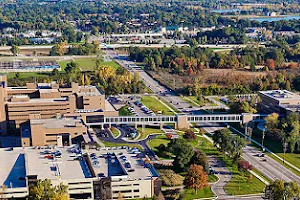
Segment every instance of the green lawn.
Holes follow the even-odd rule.
[[[162,111],[162,114],[165,115],[173,115],[175,114],[159,101],[153,97],[149,96],[142,96],[141,98],[141,102],[147,107],[153,111],[153,112],[157,114],[159,112],[157,111]]]
[[[147,143],[151,149],[155,152],[156,155],[162,159],[172,159],[172,155],[171,153],[167,154],[165,153],[167,152],[162,152],[158,151],[158,148],[160,144],[164,144],[166,147],[170,141],[170,139],[168,139],[165,135],[161,135],[159,136],[158,136],[154,139],[147,142],[149,143]]]
[[[112,133],[114,137],[118,137],[120,133],[118,129],[114,127],[111,128],[111,133]]]
[[[184,189],[184,199],[186,200],[190,200],[202,198],[207,198],[214,197],[214,193],[212,191],[210,187],[206,188],[204,188],[200,191],[197,191],[197,195],[196,192],[192,189]]]
[[[226,184],[225,189],[226,193],[232,195],[239,195],[254,194],[263,193],[266,185],[254,176],[252,174],[252,179],[248,184],[248,177],[250,174],[250,172],[245,172],[243,173],[238,170],[237,166],[238,165],[231,162],[233,161],[226,157],[226,158],[220,156],[219,158],[221,159],[225,162],[226,166],[232,174],[232,179]]]
[[[190,96],[186,97],[188,98],[195,102],[201,106],[203,106],[207,103],[211,103],[206,99],[202,100],[204,101],[199,101],[196,96]]]
[[[213,174],[208,174],[208,182],[210,183],[214,183],[218,181],[220,179],[218,177]]]
[[[209,141],[205,138],[203,137],[198,137],[197,135],[197,142],[199,143],[193,142],[191,143],[195,148],[202,149],[206,154],[211,155],[217,155],[218,153],[216,147],[214,147],[214,145]]]
[[[266,176],[265,178],[265,174],[264,176],[261,172],[254,168],[253,170],[252,168],[252,171],[264,179],[268,182],[270,183],[273,181],[269,180]]]
[[[170,139],[169,139],[164,135],[159,135],[161,136],[157,136],[155,139],[148,141],[148,143],[149,147],[155,152],[157,152],[157,148],[160,144],[164,144],[166,147],[170,141]]]
[[[83,71],[93,71],[96,65],[97,58],[77,58],[79,59],[74,59],[74,62],[78,63],[80,67]],[[113,67],[116,69],[120,67],[115,61],[110,61],[108,62],[103,62],[102,61],[101,66],[105,65]],[[63,61],[58,61],[58,63],[62,69],[63,71],[68,63],[72,61],[73,60],[61,60]]]
[[[19,76],[20,74],[19,78],[21,79],[24,78],[28,78],[41,77],[45,78],[49,77],[50,73],[49,71],[49,73],[45,72],[40,73],[36,72],[19,72]],[[15,77],[16,75],[16,73],[15,72],[11,72],[7,74],[7,79],[10,79]]]
[[[132,116],[133,114],[128,110],[128,106],[126,106],[122,107],[121,109],[119,109],[118,113],[119,111],[119,116]]]
[[[146,138],[149,134],[158,133],[164,133],[163,131],[158,128],[152,127],[145,127],[143,132],[142,127],[138,127],[137,129],[140,134],[139,138],[137,139],[142,139]]]
[[[181,99],[186,102],[192,105],[193,106],[198,106],[198,104],[196,104],[192,101],[189,99],[189,95],[186,99],[184,96],[180,96]]]
[[[249,184],[248,181],[248,177],[246,177],[236,174],[235,173],[229,183],[226,184],[225,189],[226,193],[232,195],[239,195],[254,194],[263,193],[265,188],[265,184],[263,183],[258,179],[257,179],[254,175],[252,180]]]

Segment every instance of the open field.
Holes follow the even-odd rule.
[[[246,70],[220,69],[204,69],[200,74],[196,76],[200,78],[202,87],[206,87],[214,83],[221,87],[237,84],[241,84],[246,85],[252,83],[257,77],[266,75],[266,72],[251,72]],[[193,85],[194,81],[192,76],[184,75],[179,75],[170,73],[164,70],[160,70],[156,72],[148,72],[162,84],[166,84],[169,88],[178,90],[187,87],[185,86]]]
[[[83,71],[93,71],[96,65],[97,58],[77,58],[79,59],[70,60],[66,60],[58,61],[58,62],[61,67],[63,71],[68,63],[72,61],[78,63],[78,64]],[[102,61],[101,66],[103,66],[105,65],[114,67],[116,69],[120,67],[117,63],[113,61],[108,61],[110,62],[103,62]]]
[[[156,114],[157,114],[159,110],[160,111],[162,112],[162,115],[173,115],[175,114],[164,105],[156,99],[154,97],[148,96],[142,96],[141,98],[141,102],[147,107],[150,109]]]

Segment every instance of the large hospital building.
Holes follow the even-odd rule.
[[[27,83],[25,87],[7,87],[6,75],[0,75],[0,132],[4,135],[15,132],[16,134],[20,133],[22,137],[22,146],[65,145],[69,145],[73,139],[87,133],[87,129],[83,124],[88,120],[98,119],[104,116],[116,116],[119,114],[106,99],[104,94],[97,86],[79,86],[77,82],[70,85],[60,86],[55,82],[49,83]]]

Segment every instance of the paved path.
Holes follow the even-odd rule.
[[[231,180],[232,176],[230,171],[225,167],[224,163],[218,160],[214,157],[212,156],[208,156],[209,165],[210,165],[213,171],[215,171],[216,174],[215,174],[219,179],[211,188],[214,193],[219,197],[226,197],[227,195],[227,193],[225,191],[225,185]]]

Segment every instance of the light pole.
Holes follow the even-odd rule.
[[[265,132],[267,128],[267,127],[268,126],[264,125],[262,136],[262,143],[261,144],[263,153],[265,149],[263,145],[264,145]]]
[[[288,143],[287,143],[285,138],[284,137],[283,146],[283,154],[284,152],[283,159],[283,166],[285,163],[285,154],[287,150],[287,147]]]

